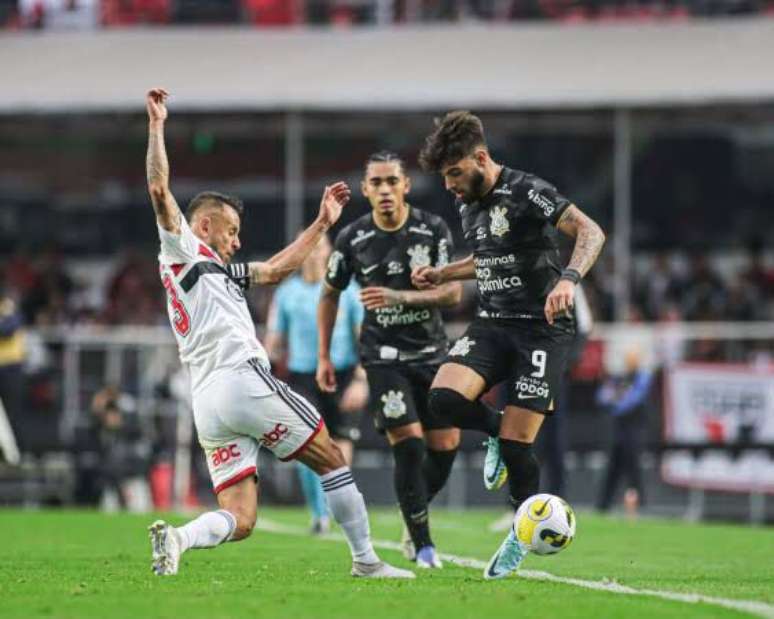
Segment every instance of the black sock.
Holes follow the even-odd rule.
[[[428,402],[429,406],[435,415],[448,420],[457,428],[477,430],[494,437],[498,436],[502,415],[479,400],[471,401],[455,390],[447,388],[434,388],[429,391]]]
[[[525,443],[518,441],[500,438],[500,452],[508,470],[509,500],[516,511],[523,501],[538,492],[539,488],[540,468],[531,443]]]
[[[430,536],[428,510],[427,490],[424,477],[422,464],[425,457],[425,445],[423,440],[412,436],[392,446],[395,463],[394,476],[395,488],[402,514],[412,540],[417,550],[425,546],[433,544]]]
[[[437,451],[428,448],[422,466],[427,492],[428,505],[432,500],[444,486],[449,476],[457,453],[457,449],[445,451]]]

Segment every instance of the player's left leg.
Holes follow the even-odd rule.
[[[319,432],[294,457],[308,466],[320,476],[333,517],[343,530],[351,551],[353,562],[352,575],[360,577],[393,578],[413,578],[414,574],[410,571],[396,568],[380,560],[371,543],[368,516],[364,500],[356,485],[342,453],[330,438],[324,425]]]
[[[513,325],[508,333],[515,360],[514,373],[507,382],[508,396],[500,431],[500,453],[508,472],[509,500],[514,510],[518,510],[524,500],[537,493],[539,489],[540,469],[534,450],[534,443],[546,415],[553,414],[564,374],[572,338],[572,330],[568,328],[550,327],[538,328]],[[485,569],[484,575],[487,579],[503,577],[517,569],[526,553],[526,549],[521,545],[512,526],[508,535]]]
[[[508,471],[509,500],[515,511],[525,499],[537,493],[539,489],[540,468],[534,453],[533,445],[544,419],[543,414],[514,406],[506,406],[503,418],[500,437],[500,453]],[[484,578],[489,579],[501,578],[516,570],[527,552],[517,539],[512,526],[504,541],[490,560],[484,572]]]

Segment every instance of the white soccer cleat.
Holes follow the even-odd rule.
[[[416,564],[418,568],[431,569],[439,569],[443,567],[443,564],[438,555],[434,546],[425,546],[416,553]]]
[[[383,561],[377,563],[371,564],[357,562],[353,562],[351,573],[352,576],[366,578],[396,578],[413,579],[416,577],[414,573],[408,570],[397,568]]]
[[[180,545],[177,531],[170,525],[162,520],[158,520],[148,527],[151,542],[153,562],[152,563],[152,570],[157,575],[175,575],[178,571],[180,553]]]

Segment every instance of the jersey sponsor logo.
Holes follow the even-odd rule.
[[[398,261],[390,261],[388,264],[387,275],[396,275],[404,273],[404,264]]]
[[[350,241],[350,245],[354,246],[374,236],[376,233],[373,229],[368,232],[364,232],[363,230],[358,230],[355,238]]]
[[[547,382],[531,376],[520,376],[514,385],[517,392],[517,398],[520,400],[539,398],[546,398],[550,397],[549,386]]]
[[[449,253],[448,240],[444,238],[439,240],[438,247],[437,266],[446,266],[449,262]]]
[[[430,250],[431,249],[428,245],[417,244],[407,250],[407,252],[410,257],[410,268],[413,269],[431,265]]]
[[[365,267],[361,268],[361,272],[364,276],[369,274],[379,267],[379,264],[375,264],[368,267]]]
[[[344,256],[340,251],[336,250],[331,253],[328,262],[328,277],[331,279],[335,278],[339,270],[341,264],[344,258]]]
[[[433,232],[429,229],[425,223],[422,223],[419,227],[411,226],[408,228],[409,232],[413,232],[419,234],[427,236],[433,236]]]
[[[512,194],[512,190],[508,187],[507,183],[501,186],[501,187],[494,190],[492,194],[506,195],[511,196]]]
[[[519,276],[514,275],[506,277],[499,277],[491,279],[491,268],[476,268],[477,283],[479,291],[485,293],[498,292],[518,288],[523,285],[522,281]]]
[[[493,236],[501,237],[508,233],[511,228],[506,216],[507,212],[507,207],[501,207],[495,206],[489,211],[490,219],[490,230]]]
[[[481,241],[486,239],[486,228],[483,226],[481,226],[476,229],[476,235],[475,240],[477,241]]]
[[[397,390],[390,390],[381,396],[381,400],[383,403],[383,413],[386,418],[398,418],[406,414],[406,405],[403,400],[404,396],[404,392]]]
[[[234,443],[217,449],[212,452],[211,457],[213,466],[217,467],[225,463],[234,458],[238,458],[242,455],[238,448],[238,445]]]
[[[451,356],[466,356],[470,351],[472,347],[476,344],[475,340],[471,340],[468,336],[464,336],[456,341],[452,348],[449,350],[448,355]]]
[[[426,308],[422,309],[417,308],[404,311],[404,305],[399,305],[377,308],[375,311],[376,322],[382,327],[405,326],[430,320],[432,316],[431,310]]]
[[[285,438],[289,432],[289,428],[283,424],[277,423],[273,430],[263,434],[260,441],[266,448],[275,446]]]
[[[552,201],[538,192],[534,189],[530,189],[527,194],[529,200],[542,209],[545,217],[550,217],[556,209],[556,207]]]
[[[474,263],[476,267],[482,267],[503,266],[514,265],[516,262],[516,256],[512,253],[507,255],[498,256],[478,257],[474,258]]]

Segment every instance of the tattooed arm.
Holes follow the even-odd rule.
[[[164,124],[168,115],[165,103],[168,93],[164,89],[156,88],[149,91],[146,96],[146,106],[149,118],[149,137],[146,161],[146,171],[148,188],[159,225],[166,230],[177,235],[180,231],[180,224],[181,212],[177,203],[169,188],[169,165],[165,148],[164,137]]]
[[[555,317],[569,313],[574,303],[574,290],[577,283],[591,268],[599,255],[605,240],[605,236],[600,227],[575,205],[570,205],[559,218],[557,226],[560,230],[576,239],[574,248],[568,265],[562,277],[548,296],[544,309],[545,316],[549,324],[553,324]]]
[[[566,234],[577,239],[567,268],[575,270],[583,277],[592,267],[600,253],[605,241],[605,236],[599,225],[590,218],[575,205],[570,205],[564,212],[557,223],[557,227]]]

